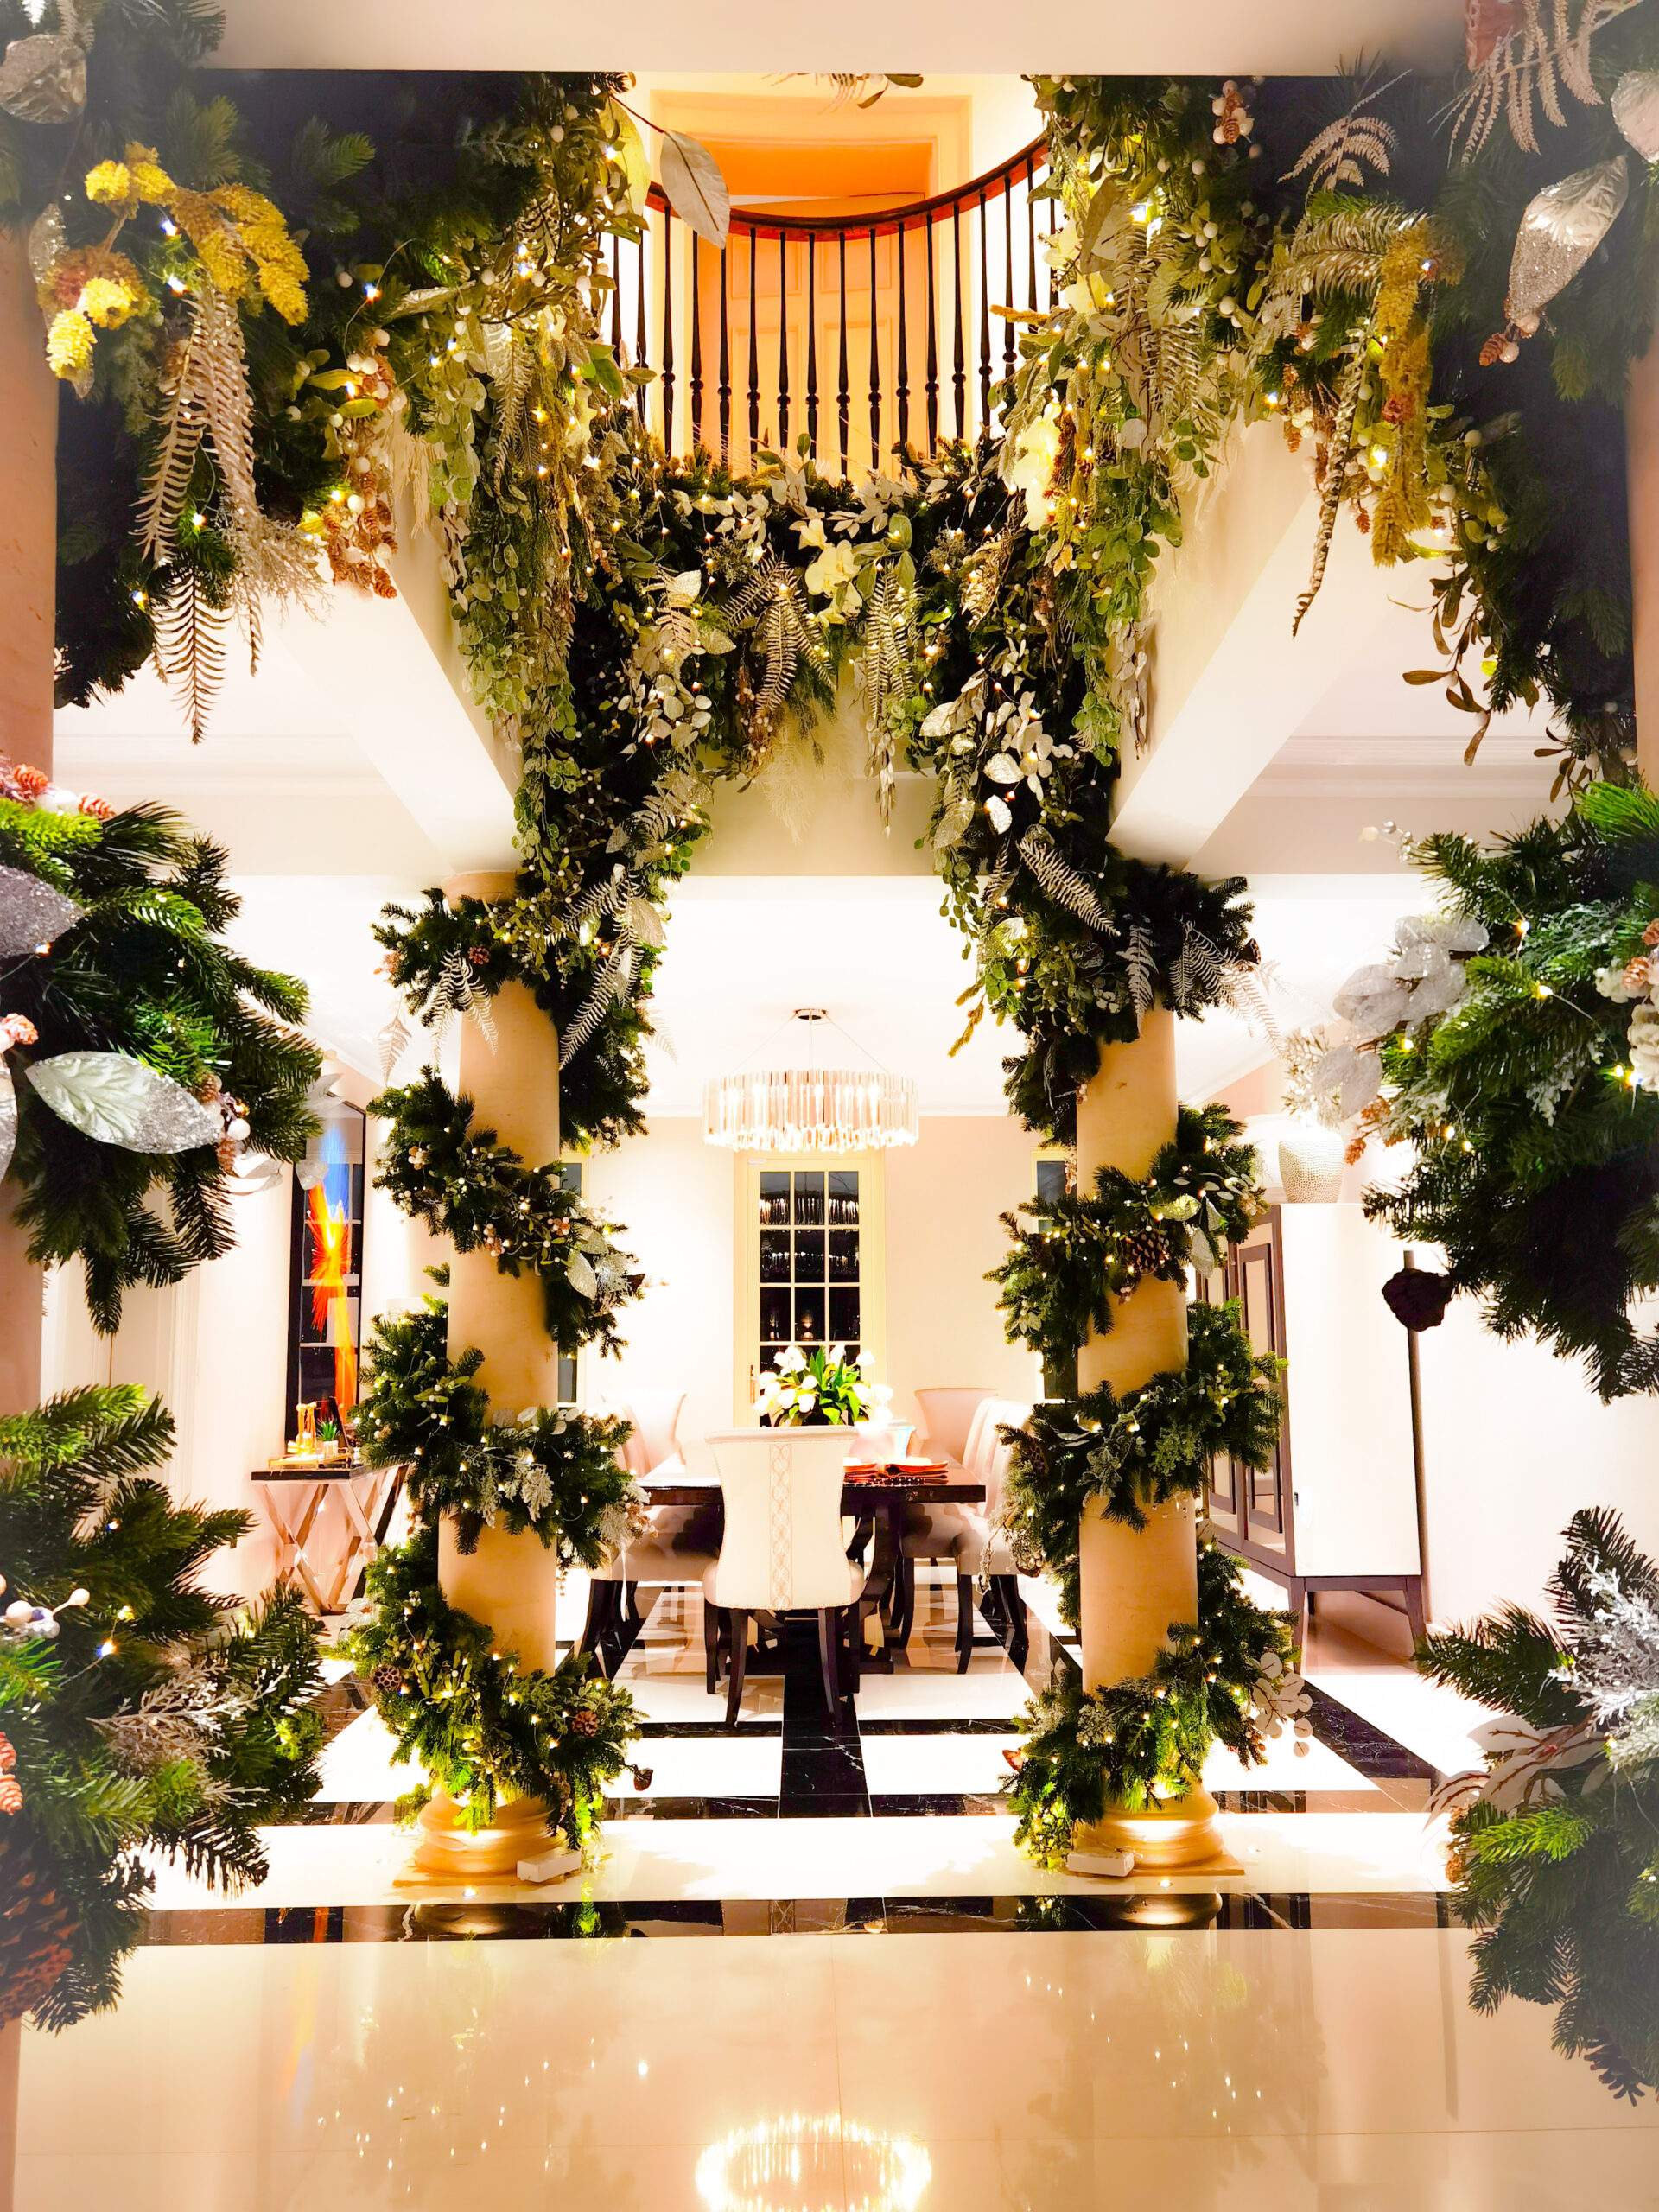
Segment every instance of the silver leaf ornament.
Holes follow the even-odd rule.
[[[1542,309],[1588,260],[1624,206],[1629,185],[1627,158],[1622,155],[1563,178],[1535,196],[1523,213],[1511,263],[1506,310],[1522,329],[1535,329]]]
[[[47,206],[32,225],[28,233],[26,251],[30,270],[38,284],[45,282],[67,246],[67,231],[60,207],[55,200]]]
[[[566,1274],[572,1287],[582,1296],[590,1300],[596,1296],[599,1287],[598,1279],[591,1264],[582,1252],[573,1249],[567,1258]]]
[[[173,1079],[131,1056],[105,1052],[70,1052],[33,1064],[25,1071],[29,1080],[48,1106],[71,1126],[95,1141],[143,1154],[177,1153],[218,1142],[222,1134],[221,1118]]]
[[[0,62],[0,107],[23,121],[48,126],[68,122],[85,107],[86,86],[86,55],[78,40],[55,34],[43,34],[11,41]]]
[[[1611,111],[1617,128],[1643,158],[1650,163],[1659,160],[1659,70],[1628,71],[1620,77],[1611,96]]]
[[[35,952],[58,936],[80,916],[84,909],[75,901],[27,872],[0,867],[0,958]]]
[[[1411,1000],[1411,986],[1396,977],[1391,966],[1376,964],[1362,968],[1349,977],[1332,1001],[1336,1014],[1353,1025],[1357,1041],[1366,1041],[1389,1033],[1404,1018]]]

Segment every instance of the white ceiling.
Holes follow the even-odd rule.
[[[216,58],[222,66],[431,69],[627,68],[704,73],[863,68],[874,60],[887,68],[925,71],[945,55],[957,69],[1018,74],[1027,70],[1107,70],[1116,73],[1329,73],[1359,53],[1445,53],[1457,43],[1461,10],[1445,0],[1281,0],[1247,8],[1237,0],[1183,0],[1179,7],[1147,8],[1138,0],[1048,0],[1039,22],[1023,10],[953,0],[845,0],[831,10],[805,0],[636,0],[624,11],[547,5],[547,0],[499,0],[460,13],[445,0],[360,0],[350,9],[323,0],[226,0],[227,32]]]

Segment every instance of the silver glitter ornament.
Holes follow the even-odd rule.
[[[0,958],[33,952],[49,943],[79,917],[83,910],[76,902],[29,873],[0,866]]]
[[[1513,323],[1529,334],[1536,329],[1543,309],[1588,260],[1624,206],[1629,186],[1627,159],[1622,155],[1565,177],[1537,194],[1527,207],[1519,229],[1510,275],[1507,311]]]
[[[83,31],[71,0],[60,0],[60,32],[33,35],[9,43],[0,67],[0,107],[26,122],[50,125],[68,122],[85,107],[86,86],[86,48],[92,42],[90,25]]]
[[[18,1117],[16,1095],[10,1068],[3,1058],[0,1056],[0,1179],[3,1177],[9,1167],[15,1147]]]
[[[1617,128],[1643,158],[1650,163],[1659,160],[1659,71],[1628,71],[1620,77],[1611,97],[1611,111]]]
[[[37,217],[28,232],[26,252],[31,271],[38,284],[45,282],[67,246],[67,230],[60,205],[54,200]]]
[[[169,1077],[137,1058],[114,1052],[84,1052],[63,1054],[33,1065],[26,1070],[28,1079],[52,1110],[82,1134],[101,1142],[145,1154],[176,1153],[218,1142],[222,1133],[221,1118]]]

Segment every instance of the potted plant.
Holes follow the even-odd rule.
[[[855,1363],[846,1361],[844,1344],[815,1347],[809,1355],[791,1345],[779,1355],[775,1369],[762,1373],[756,1395],[756,1408],[763,1421],[772,1426],[850,1426],[886,1408],[893,1395],[891,1388],[868,1380],[868,1352],[861,1352]]]

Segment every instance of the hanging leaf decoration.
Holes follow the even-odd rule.
[[[659,164],[661,184],[673,210],[693,232],[719,248],[726,245],[730,222],[730,195],[723,176],[711,153],[698,141],[671,130],[664,131]]]
[[[650,163],[641,137],[631,116],[618,103],[613,102],[609,110],[617,127],[615,144],[628,189],[630,201],[636,216],[645,215],[650,184]]]
[[[141,1060],[114,1052],[68,1052],[33,1065],[25,1071],[29,1080],[45,1103],[67,1124],[97,1141],[144,1154],[178,1153],[219,1141],[222,1121],[182,1086]]]

